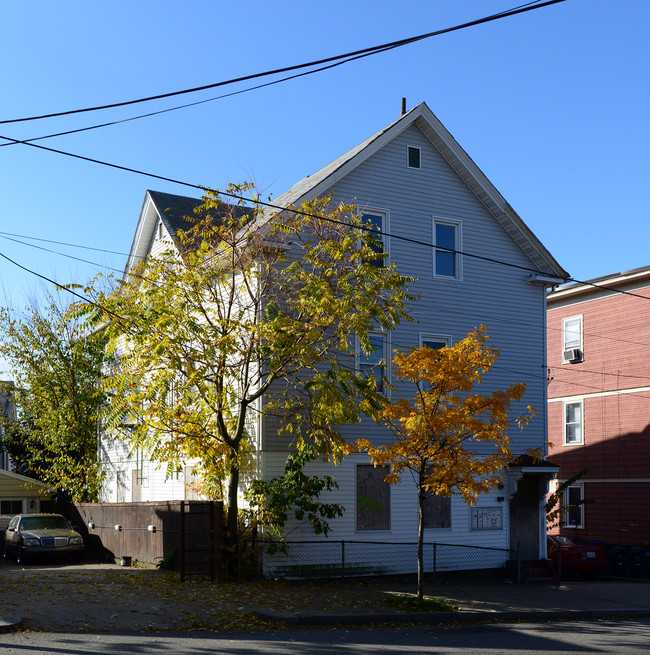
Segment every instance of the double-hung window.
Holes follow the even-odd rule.
[[[562,321],[562,363],[574,363],[582,361],[583,343],[583,316],[566,317]]]
[[[571,485],[565,489],[564,518],[564,523],[565,527],[581,528],[584,527],[584,487],[581,485]]]
[[[564,412],[564,445],[576,445],[584,443],[583,434],[583,402],[581,401],[564,402],[563,406]]]
[[[459,252],[461,248],[461,223],[457,221],[446,219],[434,218],[433,223],[434,263],[433,273],[435,277],[458,279],[462,278],[462,260]]]
[[[420,346],[426,346],[433,349],[437,350],[442,348],[451,346],[451,336],[447,335],[443,335],[424,333],[420,333]]]
[[[374,376],[376,379],[376,389],[380,392],[384,393],[384,379],[386,375],[387,347],[387,335],[380,333],[369,333],[370,352],[364,352],[360,345],[358,347],[358,369],[364,376]]]
[[[388,248],[387,239],[384,233],[388,231],[388,212],[385,210],[379,210],[367,208],[362,213],[363,223],[374,237],[374,241],[369,247],[377,254],[365,261],[379,267],[383,267],[387,265],[387,252]]]

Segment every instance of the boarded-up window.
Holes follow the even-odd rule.
[[[116,476],[116,503],[122,503],[126,502],[126,471],[117,471]]]
[[[133,469],[132,472],[132,502],[141,502],[142,498],[142,493],[141,474],[139,469]]]
[[[371,465],[358,465],[356,490],[357,496],[357,507],[356,518],[357,530],[385,530],[390,529],[390,485],[385,481],[385,477],[388,472],[388,467],[375,467]]]
[[[423,506],[423,524],[424,528],[451,528],[451,497],[439,496],[434,494],[425,499]]]
[[[198,477],[191,466],[185,466],[184,471],[185,489],[184,496],[185,500],[199,500],[199,495],[196,490],[196,484],[198,481]]]

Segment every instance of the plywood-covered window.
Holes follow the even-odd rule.
[[[385,480],[385,476],[389,471],[388,467],[376,467],[370,464],[359,464],[356,469],[356,527],[358,531],[373,530],[390,530],[390,486]]]
[[[423,526],[427,529],[438,529],[451,528],[451,497],[432,494],[425,499],[423,507]]]

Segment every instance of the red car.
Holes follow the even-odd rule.
[[[558,569],[561,564],[561,573],[599,574],[604,572],[608,566],[607,555],[605,545],[590,543],[577,537],[558,536],[547,536],[547,556]]]

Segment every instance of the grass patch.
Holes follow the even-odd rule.
[[[420,600],[415,596],[407,594],[402,594],[386,601],[386,604],[392,608],[410,612],[454,612],[459,610],[459,607],[452,604],[445,600],[434,597],[426,597]]]

